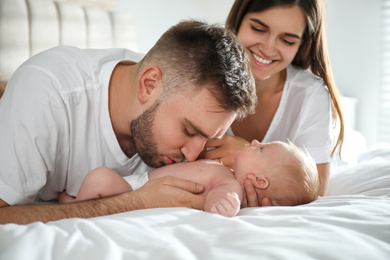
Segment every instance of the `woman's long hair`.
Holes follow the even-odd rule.
[[[303,69],[310,69],[312,73],[322,78],[328,89],[331,99],[333,126],[336,127],[338,121],[340,127],[339,134],[331,155],[333,156],[338,147],[338,152],[341,156],[341,148],[344,138],[344,121],[340,98],[340,94],[334,80],[331,68],[326,41],[326,35],[324,22],[325,18],[325,8],[323,0],[246,0],[236,0],[230,12],[226,22],[226,27],[237,33],[244,17],[246,13],[251,13],[263,11],[272,7],[279,6],[286,6],[288,7],[297,6],[301,7],[306,16],[307,25],[303,37],[303,41],[292,63],[294,65]]]

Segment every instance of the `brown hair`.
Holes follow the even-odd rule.
[[[192,86],[196,89],[200,89],[206,85],[212,85],[209,89],[213,94],[224,110],[237,112],[238,118],[245,117],[248,113],[253,113],[257,103],[257,99],[254,79],[249,66],[247,53],[242,45],[231,31],[220,26],[212,25],[198,21],[191,20],[181,22],[174,26],[164,33],[140,63],[140,69],[150,64],[154,64],[160,67],[163,73],[163,81],[164,87],[162,98],[169,96]]]
[[[334,148],[332,152],[332,157],[339,146],[339,156],[341,153],[341,148],[344,138],[344,122],[339,91],[334,81],[333,75],[330,64],[326,41],[326,36],[324,20],[325,20],[325,8],[323,0],[263,0],[259,1],[253,0],[236,0],[230,12],[226,22],[226,28],[230,29],[237,34],[244,16],[248,13],[260,12],[275,6],[298,6],[302,9],[306,16],[307,25],[303,37],[303,41],[292,63],[294,65],[303,69],[310,69],[316,75],[322,78],[329,91],[331,100],[333,124],[334,128],[337,124],[337,120],[339,120],[340,126],[340,131]]]
[[[6,83],[2,81],[0,81],[0,82],[0,99],[5,91],[6,85]]]

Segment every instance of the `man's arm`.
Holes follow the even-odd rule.
[[[178,179],[171,176],[167,176],[147,183],[143,187],[135,191],[129,192],[106,198],[65,204],[26,205],[10,206],[0,199],[0,224],[13,223],[22,224],[26,224],[38,221],[47,222],[67,218],[88,218],[118,213],[132,210],[161,207],[185,207],[197,209],[203,209],[204,205],[204,196],[195,195],[204,191],[204,186],[198,184],[187,180]]]

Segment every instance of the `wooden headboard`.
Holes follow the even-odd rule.
[[[101,48],[122,47],[137,51],[135,25],[132,17],[124,13],[110,11],[93,7],[82,6],[73,2],[46,0],[0,0],[0,81],[6,82],[17,68],[26,60],[33,55],[49,48],[60,45],[70,45],[82,48]]]

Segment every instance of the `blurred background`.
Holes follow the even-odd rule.
[[[390,0],[326,0],[326,19],[328,44],[331,61],[336,82],[342,92],[347,126],[347,130],[355,130],[364,135],[368,146],[383,141],[390,142]],[[184,19],[199,19],[206,22],[224,24],[234,0],[55,0],[60,1],[76,2],[85,5],[102,7],[107,10],[120,12],[128,14],[135,20],[137,45],[134,50],[145,53],[152,47],[162,33],[171,26]]]

